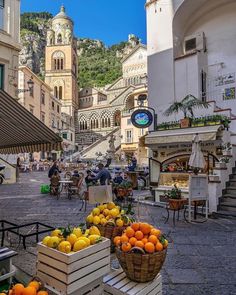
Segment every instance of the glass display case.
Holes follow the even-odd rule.
[[[159,187],[164,187],[169,189],[175,185],[179,188],[182,189],[188,189],[189,185],[189,174],[187,173],[176,173],[167,172],[163,173],[160,173],[159,183]]]

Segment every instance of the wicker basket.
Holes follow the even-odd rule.
[[[165,260],[167,251],[166,249],[160,252],[156,252],[152,254],[145,254],[128,252],[123,252],[118,248],[116,246],[116,255],[118,259],[121,266],[129,279],[136,282],[143,283],[154,280],[154,279],[160,271]]]
[[[113,241],[116,236],[121,236],[124,230],[126,229],[128,225],[121,227],[109,225],[96,225],[96,226],[99,230],[101,234],[101,236],[105,237],[111,240],[111,252],[114,252],[115,250],[115,246]],[[94,224],[86,223],[88,229],[89,228]]]

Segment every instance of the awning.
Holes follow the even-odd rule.
[[[146,136],[145,138],[145,142],[146,146],[159,145],[181,143],[191,143],[195,134],[198,133],[201,141],[212,141],[216,140],[218,131],[220,131],[223,129],[221,125],[217,125],[213,126],[196,127],[192,128],[180,129],[166,130],[153,132]]]
[[[28,111],[20,104],[16,100],[10,96],[4,91],[0,89],[0,153],[5,154],[16,154],[26,152],[37,152],[42,151],[61,150],[61,145],[62,139],[32,114]]]

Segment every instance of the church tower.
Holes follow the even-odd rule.
[[[47,32],[47,42],[45,60],[45,81],[53,90],[54,96],[60,99],[62,103],[62,112],[74,117],[75,110],[78,108],[78,88],[77,83],[78,71],[77,67],[78,63],[77,50],[77,41],[73,34],[73,22],[67,15],[65,11],[65,7],[61,6],[60,12],[53,18],[51,28]]]

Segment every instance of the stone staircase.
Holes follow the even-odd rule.
[[[229,176],[229,180],[226,184],[226,188],[224,189],[222,193],[222,197],[220,199],[220,203],[218,207],[218,211],[217,211],[216,215],[223,217],[236,217],[236,168],[235,166],[232,170],[232,174]]]

